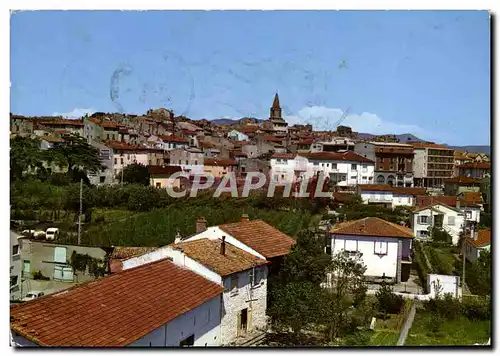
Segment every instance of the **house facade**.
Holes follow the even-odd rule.
[[[468,162],[470,163],[465,163],[459,166],[459,175],[461,176],[474,178],[481,179],[490,175],[491,173],[491,163],[487,162]]]
[[[154,166],[148,166],[148,171],[150,178],[150,185],[157,188],[165,188],[169,187],[174,188],[180,188],[181,184],[181,177],[171,178],[174,173],[182,172],[182,169],[178,166]]]
[[[443,203],[434,203],[434,204],[414,210],[412,214],[412,227],[417,239],[427,240],[432,239],[431,232],[432,227],[434,227],[442,229],[451,235],[453,244],[457,245],[459,240],[459,236],[464,226],[465,220],[465,215],[459,208],[450,206]]]
[[[472,263],[479,258],[480,254],[484,251],[490,251],[491,239],[491,229],[481,229],[479,230],[471,230],[469,235],[465,240],[465,256],[468,261]]]
[[[232,130],[227,134],[228,138],[238,141],[248,141],[249,137],[245,134],[237,130]]]
[[[389,185],[370,184],[366,185],[357,185],[357,191],[362,199],[364,204],[377,205],[388,207],[393,209],[398,206],[415,206],[417,196],[425,194],[425,188],[414,188],[394,187]]]
[[[202,151],[198,149],[194,148],[176,148],[178,149],[173,149],[168,152],[167,164],[181,167],[183,171],[187,172],[192,175],[200,174],[204,172],[204,156]]]
[[[454,159],[454,150],[447,147],[448,146],[431,143],[414,143],[413,146],[415,154],[413,162],[414,180],[414,185],[416,186],[430,188],[442,188],[445,180],[453,177],[455,168]]]
[[[374,217],[370,217],[363,219],[345,222],[338,224],[331,229],[329,235],[330,241],[327,247],[327,253],[335,254],[346,252],[351,255],[360,254],[362,262],[366,266],[366,270],[364,274],[365,278],[372,281],[387,280],[397,283],[408,280],[411,263],[411,258],[412,242],[414,235],[411,230],[402,226]]]
[[[270,161],[270,169],[271,179],[277,182],[293,182],[305,177],[308,167],[308,162],[307,158],[291,153],[276,153],[271,156]]]
[[[215,178],[221,178],[225,175],[230,172],[236,172],[238,164],[237,164],[236,160],[232,159],[220,158],[204,158],[204,172],[211,175]]]
[[[10,231],[10,300],[17,300],[21,299],[21,284],[22,276],[20,247],[19,238],[22,236],[13,231]]]
[[[159,139],[157,147],[162,149],[166,151],[169,151],[174,149],[185,148],[189,146],[187,140],[181,137],[180,137],[173,135],[159,135],[158,138]]]
[[[328,152],[306,153],[299,153],[297,154],[308,159],[308,167],[304,177],[311,178],[321,172],[324,176],[329,178],[331,182],[339,186],[354,186],[360,184],[369,184],[373,183],[374,175],[374,162],[355,153],[350,151],[340,153]]]

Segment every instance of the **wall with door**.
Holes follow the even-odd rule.
[[[249,270],[231,275],[225,278],[223,282],[226,291],[223,295],[223,300],[221,326],[221,336],[222,344],[228,344],[234,341],[240,335],[245,333],[241,326],[241,312],[247,308],[247,327],[246,332],[258,329],[264,329],[266,325],[267,289],[267,266],[261,266],[255,269],[255,278],[252,277],[253,270]]]

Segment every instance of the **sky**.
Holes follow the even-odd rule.
[[[396,133],[411,133],[425,140],[454,145],[490,145],[490,17],[487,11],[24,11],[11,14],[11,113],[23,115],[61,115],[73,118],[97,111],[141,114],[152,108],[166,107],[193,119],[239,118],[248,116],[267,119],[274,95],[278,91],[285,119],[291,124],[312,123],[315,130],[334,130],[343,115],[342,125],[351,126],[354,131],[377,134]]]

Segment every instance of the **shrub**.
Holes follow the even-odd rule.
[[[434,314],[436,313],[430,315],[432,316],[429,319],[428,325],[428,329],[433,333],[436,333],[440,331],[444,322],[444,321],[443,317],[439,314]]]
[[[462,303],[462,314],[466,316],[468,319],[475,320],[487,320],[491,319],[491,302],[490,298],[486,297],[470,297],[466,298],[463,298]]]
[[[381,312],[385,314],[396,314],[400,312],[403,306],[404,302],[402,296],[394,294],[392,288],[384,282],[383,282],[380,288],[377,290],[376,294],[378,309]]]
[[[450,294],[446,294],[443,296],[438,295],[434,298],[424,302],[424,308],[428,311],[434,315],[438,315],[443,318],[450,320],[456,318],[461,314],[462,310],[462,306],[460,300],[456,299]]]
[[[38,271],[33,274],[33,279],[36,280],[50,280],[50,278],[43,275],[44,274],[40,271]]]
[[[369,345],[371,336],[372,333],[368,331],[358,331],[356,332],[348,335],[344,338],[343,343],[346,346],[365,346]]]

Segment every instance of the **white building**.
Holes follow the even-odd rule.
[[[336,225],[330,231],[331,246],[326,251],[331,250],[332,256],[343,251],[345,251],[351,254],[361,253],[361,258],[367,269],[364,274],[367,279],[376,280],[383,278],[388,278],[395,282],[405,281],[409,278],[409,274],[411,263],[411,256],[412,242],[414,235],[410,229],[375,217],[369,217],[363,219],[345,222]]]
[[[160,135],[158,136],[159,140],[156,147],[164,150],[167,151],[179,148],[184,148],[188,147],[188,141],[181,137],[180,137],[173,135]]]
[[[421,207],[413,211],[412,216],[412,223],[413,231],[417,239],[427,240],[431,238],[430,233],[432,226],[442,229],[451,235],[453,244],[456,245],[459,240],[459,235],[463,228],[464,220],[464,213],[459,209],[438,202],[428,206]]]
[[[20,299],[21,295],[21,291],[20,289],[22,276],[20,252],[20,246],[18,240],[21,236],[14,232],[10,230],[10,299],[15,300]]]
[[[354,186],[360,184],[369,184],[373,183],[374,175],[374,162],[351,151],[346,151],[335,153],[331,152],[299,153],[299,155],[308,159],[308,167],[305,176],[311,178],[321,172],[333,182],[340,186]]]
[[[225,291],[222,298],[221,315],[221,337],[220,342],[224,345],[234,342],[238,336],[242,336],[254,330],[265,330],[267,323],[266,317],[267,297],[267,261],[242,250],[227,242],[223,239],[219,240],[212,240],[205,238],[191,241],[185,241],[161,248],[155,251],[122,262],[123,269],[135,267],[139,265],[168,257],[172,258],[174,263],[187,268],[200,275],[224,287]]]
[[[227,134],[228,138],[238,141],[248,141],[249,139],[248,135],[245,134],[239,131],[233,129]]]
[[[181,346],[221,346],[220,325],[222,287],[185,268],[181,268],[167,259],[158,261],[125,271],[57,293],[42,297],[11,308],[11,329],[14,346],[97,347],[149,346],[154,347]]]
[[[308,160],[304,157],[291,153],[276,153],[271,156],[270,160],[270,164],[271,172],[270,170],[271,179],[278,182],[282,183],[289,182],[293,182],[300,178],[305,176],[308,168]]]
[[[112,172],[115,177],[127,166],[133,164],[141,164],[147,166],[149,162],[148,155],[148,148],[127,144],[129,143],[114,141],[106,141],[105,144],[110,150],[109,154],[111,161],[113,171]]]
[[[478,231],[471,230],[470,235],[465,241],[465,255],[466,259],[470,262],[474,262],[475,260],[479,258],[481,251],[490,251],[491,239],[491,229],[482,229]]]
[[[398,206],[414,206],[416,203],[416,197],[425,194],[425,188],[399,187],[394,187],[389,185],[369,184],[367,185],[357,185],[357,191],[362,199],[364,204],[379,205],[385,206],[393,209]]]

